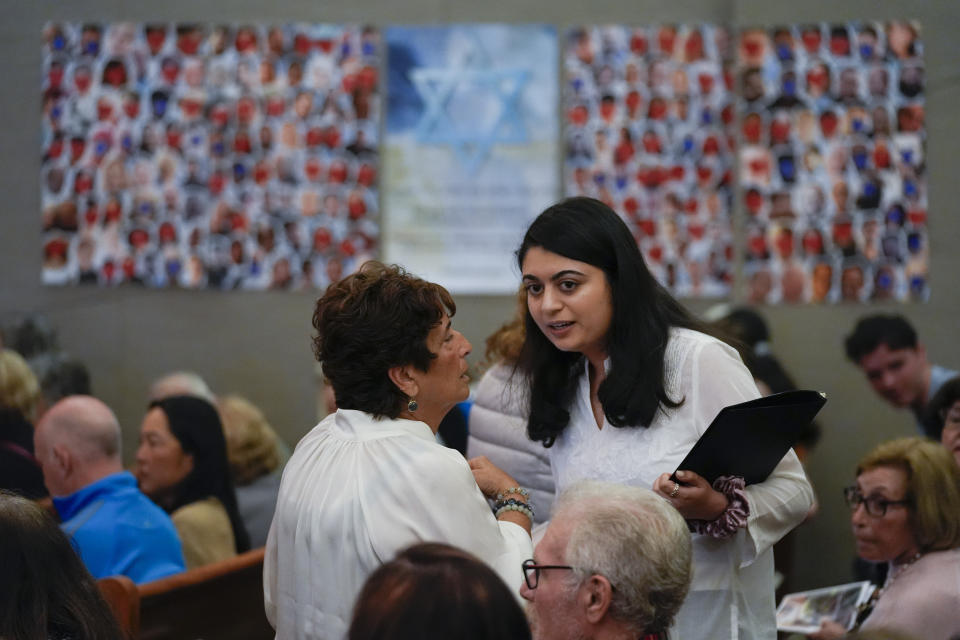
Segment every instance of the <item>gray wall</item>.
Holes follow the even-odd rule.
[[[129,2],[122,0],[78,0],[68,3],[3,0],[0,45],[6,73],[0,104],[0,194],[0,324],[28,312],[43,312],[59,330],[62,346],[90,365],[96,394],[115,408],[124,426],[128,459],[134,447],[149,380],[167,371],[183,368],[199,371],[218,392],[237,391],[260,405],[283,436],[293,443],[316,421],[316,379],[309,347],[311,294],[51,289],[39,286],[39,116],[40,28],[45,20],[293,20],[370,22],[375,24],[468,21],[546,21],[561,25],[610,21],[632,23],[696,20],[752,24],[868,18],[917,18],[923,22],[928,79],[927,110],[933,299],[926,305],[886,306],[911,317],[935,362],[960,366],[960,343],[955,339],[959,307],[954,280],[960,269],[956,241],[960,236],[960,218],[950,203],[960,202],[960,181],[955,178],[954,146],[960,138],[960,119],[954,116],[960,101],[960,42],[954,35],[960,20],[960,4],[949,0],[924,2],[807,0],[674,1],[670,2],[603,0],[587,2],[526,1],[442,2],[438,0],[305,2],[298,0]],[[799,586],[812,587],[844,581],[853,552],[846,511],[838,489],[851,481],[856,458],[881,439],[914,433],[910,416],[887,408],[873,396],[857,370],[842,359],[842,339],[865,307],[838,306],[825,308],[773,307],[764,309],[774,333],[773,348],[801,385],[825,390],[831,399],[821,416],[826,433],[808,468],[820,500],[820,514],[800,530],[796,561]],[[511,298],[459,297],[456,323],[475,345],[474,361],[480,357],[484,338],[513,312]]]

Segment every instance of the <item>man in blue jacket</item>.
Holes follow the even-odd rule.
[[[121,431],[115,415],[104,403],[90,396],[70,396],[55,404],[40,420],[34,434],[36,456],[41,465],[45,482],[62,521],[62,528],[71,540],[92,575],[96,578],[123,574],[137,583],[152,581],[184,570],[185,566],[179,538],[170,517],[140,491],[133,475],[123,470],[121,458]]]

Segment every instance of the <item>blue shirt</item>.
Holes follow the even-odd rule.
[[[125,471],[109,475],[68,496],[52,498],[54,505],[63,521],[61,527],[70,539],[90,572],[96,579],[113,575],[125,575],[136,583],[143,583],[184,571],[185,567],[180,541],[170,517],[139,490],[134,475]]]

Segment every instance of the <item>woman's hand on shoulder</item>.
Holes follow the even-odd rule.
[[[822,621],[820,630],[807,636],[812,640],[835,640],[843,637],[847,634],[847,630],[841,625],[831,620]]]
[[[677,471],[678,482],[674,482],[668,473],[661,474],[654,483],[653,490],[671,502],[684,518],[690,520],[714,520],[724,513],[728,505],[728,499],[724,494],[717,491],[702,477],[692,471]]]
[[[488,498],[496,498],[497,494],[507,488],[516,486],[516,481],[507,473],[495,465],[484,456],[479,456],[469,460],[469,464],[478,485],[484,495]]]

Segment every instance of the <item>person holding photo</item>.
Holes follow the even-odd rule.
[[[886,579],[862,608],[856,626],[863,630],[887,629],[920,635],[927,640],[949,640],[960,636],[960,617],[956,611],[960,598],[960,471],[950,452],[937,443],[918,436],[884,442],[866,455],[857,466],[856,484],[844,489],[844,497],[851,510],[851,522],[858,555],[866,561],[889,564]],[[808,636],[814,640],[831,640],[845,636],[846,628],[832,621],[824,621],[819,632]]]
[[[769,638],[775,635],[772,545],[802,520],[813,503],[813,493],[795,453],[789,452],[765,481],[745,488],[743,478],[723,477],[713,486],[693,472],[680,470],[676,483],[669,476],[723,407],[760,397],[755,382],[734,348],[702,331],[702,325],[652,277],[626,224],[600,200],[569,198],[545,210],[530,226],[516,255],[527,295],[526,338],[518,365],[530,382],[528,435],[547,446],[558,492],[582,477],[653,489],[676,507],[694,532],[694,579],[670,636],[686,639]]]

